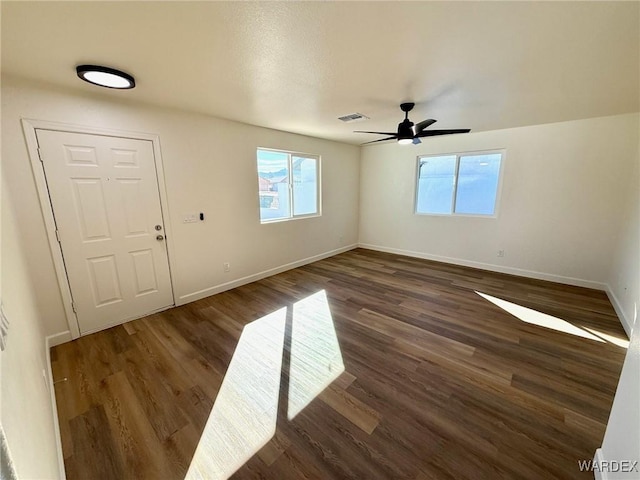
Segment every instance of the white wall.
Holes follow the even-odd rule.
[[[28,267],[29,250],[19,228],[13,199],[9,198],[8,175],[3,174],[2,201],[2,292],[5,311],[10,322],[6,348],[2,354],[2,371],[0,395],[1,401],[0,422],[4,428],[12,458],[19,478],[30,479],[58,478],[59,469],[50,395],[42,372],[47,368],[42,317],[38,307],[37,291],[34,287],[33,277]],[[3,154],[3,169],[7,159]],[[55,284],[48,289],[56,289]]]
[[[11,323],[8,348],[2,355],[1,418],[20,478],[57,478],[58,472],[50,397],[42,377],[42,369],[46,367],[45,338],[68,330],[20,120],[27,118],[110,129],[159,134],[169,207],[169,218],[172,234],[170,250],[173,256],[175,295],[179,303],[184,303],[228,287],[232,283],[284,265],[347,248],[357,243],[358,217],[359,147],[266,129],[179,111],[129,104],[118,99],[114,92],[80,95],[14,78],[2,76],[2,280],[4,301]],[[322,158],[322,217],[260,225],[256,168],[256,150],[257,146],[319,154]],[[198,224],[182,224],[181,215],[192,212],[205,212],[206,221]],[[231,272],[223,273],[222,262],[231,263]]]
[[[105,128],[158,134],[160,139],[169,205],[169,219],[172,232],[170,251],[173,255],[175,294],[179,304],[217,292],[226,283],[357,243],[358,215],[359,147],[236,123],[181,111],[131,105],[103,96],[76,95],[12,78],[3,78],[2,93],[3,145],[6,161],[7,195],[20,200],[14,206],[26,247],[32,252],[26,266],[33,278],[38,294],[37,302],[47,336],[67,330],[52,262],[20,122],[21,117]],[[256,167],[256,150],[257,146],[319,154],[322,158],[322,217],[261,225],[258,216],[259,211]],[[182,214],[204,212],[206,221],[195,224],[182,224]],[[222,262],[231,263],[231,272],[223,273]]]
[[[624,363],[604,438],[602,448],[597,452],[596,459],[600,461],[613,462],[638,462],[635,470],[619,471],[612,471],[599,477],[605,479],[620,479],[637,480],[640,476],[640,328],[635,327],[633,331],[629,348]]]
[[[640,144],[638,148],[637,159],[629,168],[625,183],[620,185],[620,192],[627,200],[619,216],[619,225],[615,242],[612,247],[613,257],[608,282],[612,299],[617,312],[630,338],[633,325],[637,320],[638,311],[640,307]]]
[[[638,114],[632,114],[494,131],[430,138],[418,146],[380,145],[363,148],[361,167],[360,218],[360,244],[374,248],[576,284],[604,288],[610,279],[613,249],[618,243],[621,213],[628,208],[627,180],[638,157]],[[485,150],[506,148],[502,194],[497,218],[418,216],[413,213],[417,155]],[[496,257],[499,248],[505,251],[504,259]]]
[[[619,315],[625,319],[626,327],[631,339],[616,392],[602,446],[596,456],[597,460],[610,462],[637,461],[636,471],[618,472],[609,472],[599,478],[637,480],[640,476],[640,329],[638,321],[640,299],[640,155],[628,177],[628,208],[622,212],[618,241],[611,273],[610,286],[619,306]],[[640,139],[638,145],[640,152]]]

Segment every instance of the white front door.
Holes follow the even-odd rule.
[[[161,205],[152,142],[145,140],[37,129],[36,133],[69,284],[81,335],[91,333],[174,305]]]

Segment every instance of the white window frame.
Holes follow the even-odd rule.
[[[321,191],[321,156],[316,154],[311,154],[293,151],[262,147],[257,147],[256,152],[256,167],[258,160],[258,150],[287,154],[288,162],[287,166],[289,174],[288,188],[288,192],[290,211],[291,216],[284,218],[279,218],[263,220],[260,215],[260,210],[258,210],[258,216],[261,224],[266,224],[290,221],[295,220],[322,216]],[[316,181],[317,185],[316,192],[316,199],[317,211],[311,214],[295,215],[294,210],[292,160],[293,156],[304,158],[316,159]],[[256,175],[259,179],[259,172],[256,168]],[[258,197],[258,205],[260,205],[260,200]]]
[[[456,217],[491,218],[496,218],[498,217],[502,188],[504,168],[506,156],[506,149],[494,149],[490,150],[443,153],[422,155],[417,156],[415,185],[414,206],[414,214],[421,216]],[[494,207],[494,213],[490,215],[484,214],[456,213],[455,210],[458,182],[458,178],[460,162],[460,157],[479,155],[489,155],[491,154],[500,154],[501,158],[500,167]],[[451,201],[451,213],[438,213],[418,212],[418,197],[419,189],[420,169],[424,159],[435,157],[442,157],[446,156],[456,156],[454,184]]]

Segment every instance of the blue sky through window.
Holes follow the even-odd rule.
[[[498,152],[489,153],[430,156],[420,157],[417,183],[416,204],[416,213],[447,215],[457,214],[478,215],[495,215],[496,204],[502,159],[502,153]]]

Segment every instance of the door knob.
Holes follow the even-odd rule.
[[[156,238],[159,242],[160,241],[164,240],[164,236],[162,235],[157,235]]]
[[[158,231],[162,230],[162,226],[158,224],[158,225],[155,226],[155,230]]]

